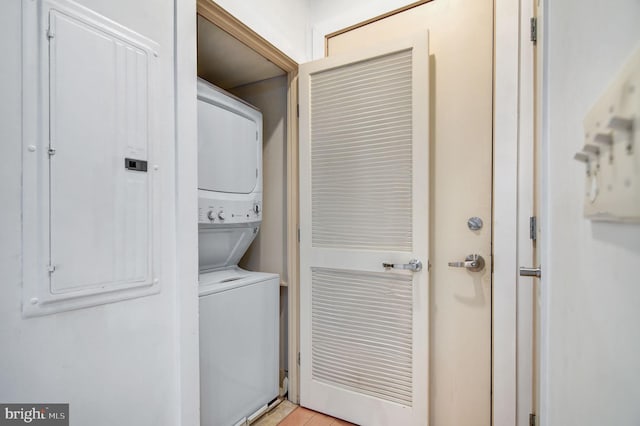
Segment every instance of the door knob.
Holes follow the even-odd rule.
[[[381,263],[386,270],[391,269],[409,270],[414,272],[418,272],[422,270],[422,262],[416,259],[412,259],[406,264]]]
[[[454,267],[465,268],[473,272],[477,272],[483,270],[485,266],[485,261],[483,257],[477,254],[471,254],[466,257],[464,261],[460,262],[449,262],[447,266]]]

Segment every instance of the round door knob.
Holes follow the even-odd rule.
[[[218,218],[221,220],[225,220],[225,216],[226,218],[224,211],[220,211],[219,213],[218,211]]]
[[[213,210],[210,210],[207,215],[208,219],[212,221],[215,219],[215,214]]]

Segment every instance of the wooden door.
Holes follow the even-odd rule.
[[[492,189],[493,59],[493,3],[489,0],[435,0],[407,10],[330,37],[327,42],[328,57],[361,50],[421,29],[429,29],[430,73],[430,209],[429,214],[431,271],[430,276],[430,333],[429,416],[431,426],[489,425],[491,421],[491,321]],[[479,254],[486,260],[486,267],[478,272],[448,266],[448,262],[460,262],[469,254]],[[481,218],[483,224],[481,229],[471,230],[466,223],[473,217]]]
[[[300,71],[300,158],[301,288],[300,292],[301,342],[300,358],[301,378],[300,405],[363,425],[426,425],[427,413],[428,353],[428,248],[429,153],[428,120],[428,44],[426,31],[410,39],[302,65]]]

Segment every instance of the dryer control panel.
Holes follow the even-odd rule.
[[[229,200],[211,199],[200,197],[198,201],[198,224],[233,224],[262,221],[262,208],[261,201],[257,199],[251,200]]]

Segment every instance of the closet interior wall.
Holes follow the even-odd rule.
[[[281,276],[280,299],[280,369],[286,372],[288,347],[287,336],[288,319],[287,314],[287,240],[286,236],[287,218],[287,206],[286,193],[287,189],[286,162],[287,154],[286,150],[287,80],[286,76],[280,76],[230,89],[230,92],[260,109],[263,114],[263,220],[260,232],[239,264],[244,269],[255,271],[277,273]]]

